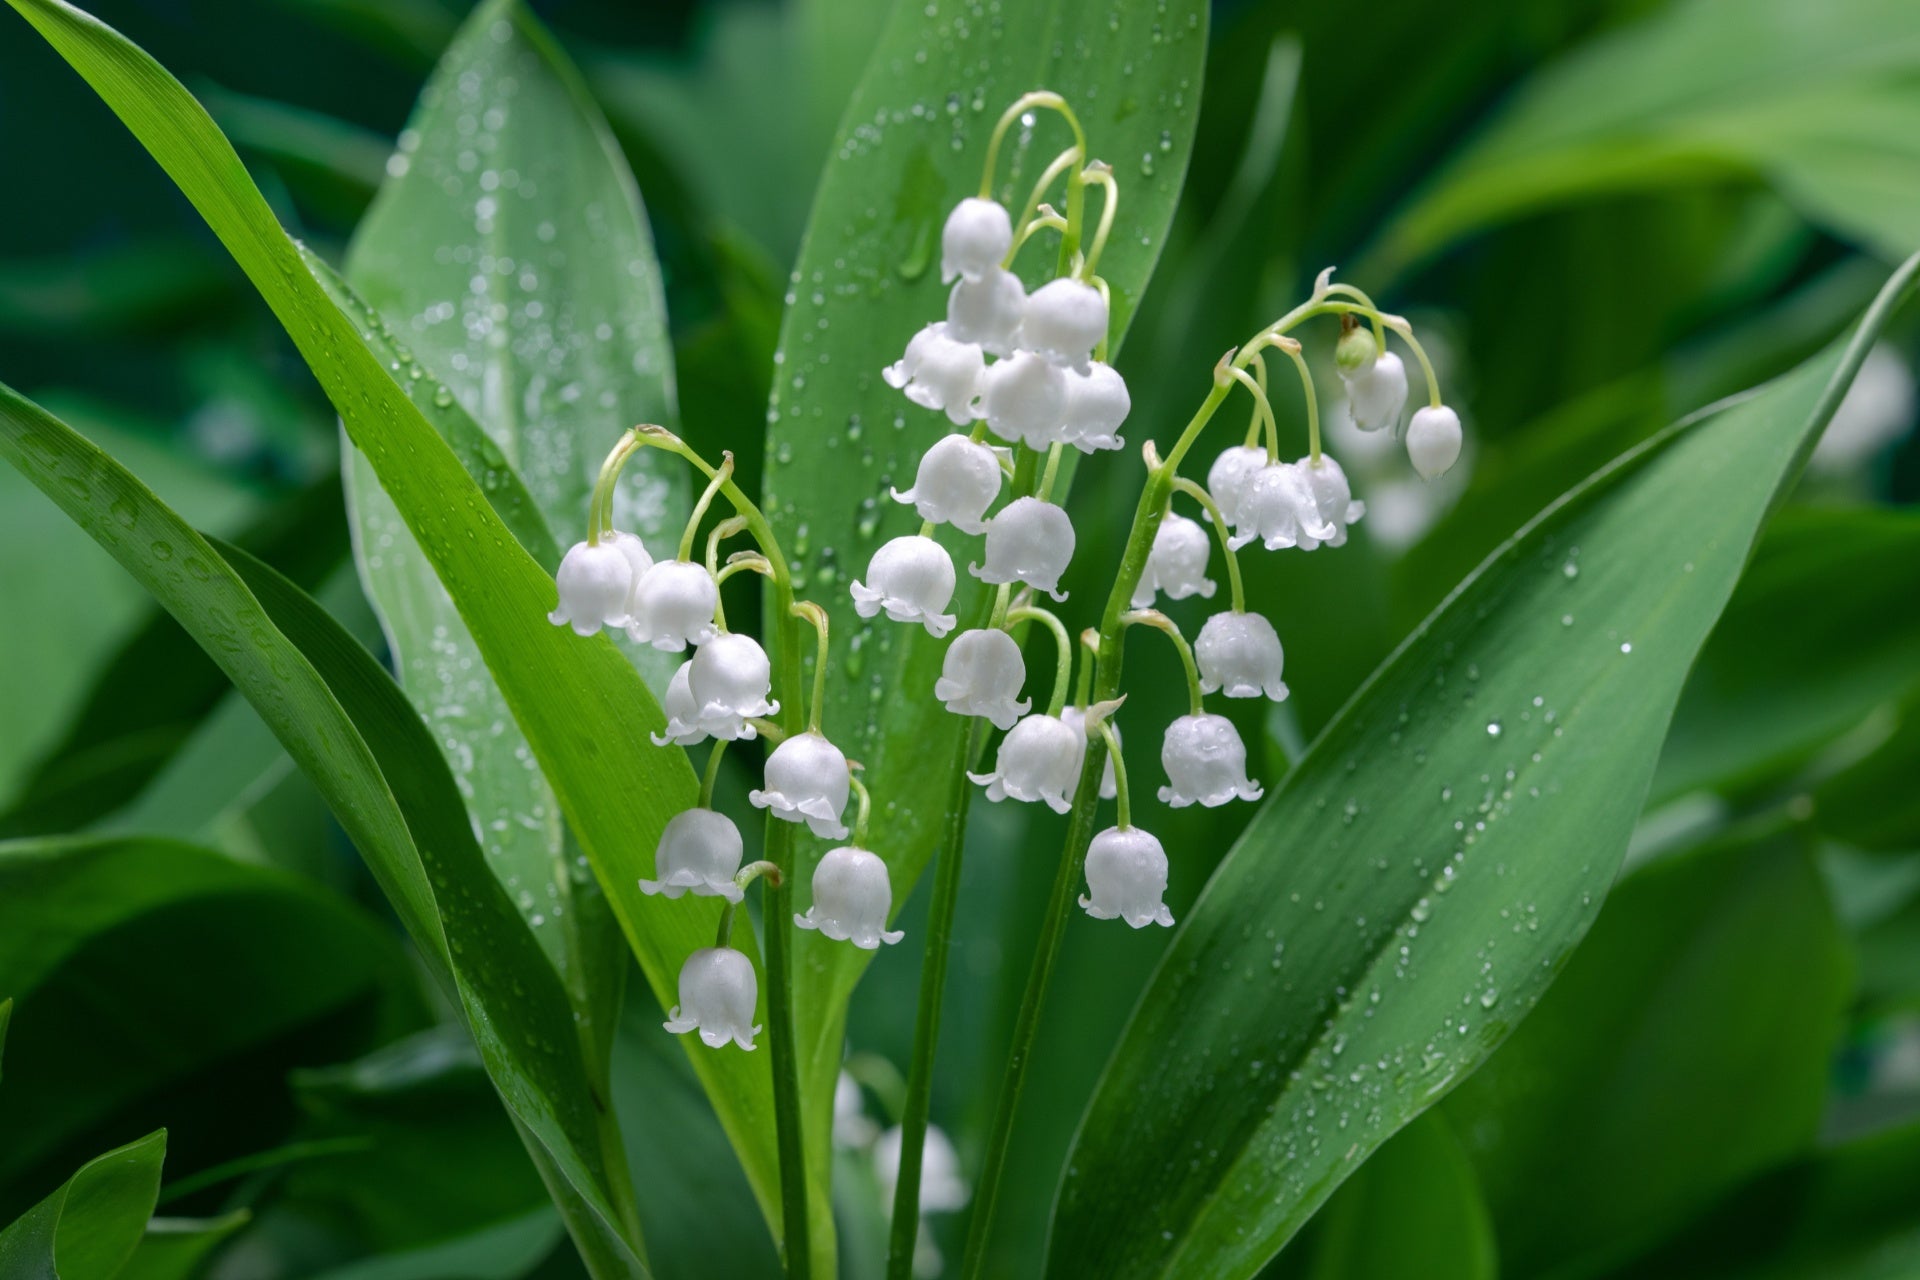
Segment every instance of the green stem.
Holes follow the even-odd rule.
[[[1175,623],[1165,615],[1154,609],[1141,609],[1124,614],[1121,619],[1122,626],[1144,625],[1160,631],[1168,636],[1178,651],[1187,681],[1191,714],[1197,716],[1203,713],[1203,694],[1192,648]]]
[[[1325,291],[1325,296],[1343,296],[1351,298],[1358,302],[1368,313],[1374,333],[1377,353],[1384,354],[1386,350],[1385,329],[1381,314],[1371,298],[1363,291],[1353,286],[1341,283],[1329,285]]]
[[[699,526],[717,493],[729,482],[734,466],[732,454],[728,452],[723,454],[723,461],[711,476],[707,485],[693,507],[680,540],[677,557],[681,562],[690,561],[693,546]]]
[[[708,809],[712,808],[713,795],[721,763],[727,743],[725,739],[715,740],[704,767],[699,794],[699,807]]]
[[[1103,163],[1087,165],[1081,176],[1084,183],[1102,186],[1104,196],[1100,218],[1079,274],[1082,280],[1092,280],[1098,261],[1107,243],[1116,216],[1118,199],[1117,186],[1110,167]]]
[[[1074,704],[1077,708],[1084,709],[1089,706],[1093,672],[1099,648],[1099,633],[1091,627],[1082,631],[1079,638],[1083,650],[1080,655],[1075,687]]]
[[[1099,734],[1104,741],[1114,766],[1117,814],[1117,824],[1122,830],[1131,829],[1130,812],[1130,787],[1125,763],[1116,734],[1108,720],[1104,717],[1099,720]]]
[[[808,726],[808,730],[816,734],[821,733],[826,690],[826,681],[829,658],[829,622],[824,610],[813,602],[801,601],[789,607],[792,614],[812,625],[817,634],[817,653]]]
[[[1321,455],[1321,433],[1316,389],[1308,366],[1297,342],[1277,343],[1289,356],[1297,368],[1302,384],[1308,422],[1310,460],[1317,465]]]
[[[1054,110],[1062,115],[1074,134],[1076,148],[1083,156],[1086,151],[1086,141],[1083,129],[1075,114],[1060,95],[1051,91],[1039,90],[1024,94],[1009,105],[997,122],[990,138],[983,168],[983,177],[979,193],[982,198],[991,198],[993,178],[1004,136],[1014,121],[1028,110],[1037,107]]]
[[[1276,461],[1278,456],[1277,422],[1265,388],[1238,365],[1228,365],[1227,376],[1249,389],[1256,401],[1255,412],[1266,437],[1269,462]]]
[[[1438,380],[1430,360],[1422,344],[1414,336],[1410,326],[1404,319],[1390,325],[1410,347],[1421,367],[1427,384],[1430,407],[1439,408],[1443,403]]]
[[[850,783],[857,803],[856,818],[852,828],[852,846],[857,848],[865,849],[871,808],[871,799],[869,791],[857,774],[850,773]]]
[[[597,545],[611,524],[613,493],[620,470],[641,442],[635,430],[630,430],[622,435],[604,460],[590,498],[588,540],[589,545]]]
[[[779,887],[783,884],[784,878],[778,866],[771,861],[760,860],[748,864],[737,872],[733,879],[734,884],[743,891],[757,878],[765,876],[769,890]],[[723,907],[716,934],[715,947],[729,947],[735,915],[736,904],[729,900]]]
[[[1057,442],[1049,446],[1045,468],[1036,495],[1041,501],[1049,501],[1057,477],[1064,448],[1063,444]]]
[[[1019,218],[1014,221],[1016,236],[1001,264],[1003,269],[1010,267],[1019,249],[1035,230],[1042,226],[1057,225],[1057,229],[1064,231],[1066,222],[1057,215],[1036,218],[1045,192],[1058,177],[1083,162],[1084,152],[1076,145],[1060,153],[1044,170],[1033,186],[1022,208]]]
[[[1009,626],[1028,620],[1040,621],[1045,624],[1054,636],[1057,651],[1055,679],[1052,686],[1050,702],[1046,714],[1057,718],[1064,709],[1072,675],[1073,646],[1065,627],[1058,617],[1046,609],[1033,606],[1025,606],[1011,610],[1004,621]]]
[[[1236,553],[1230,544],[1227,524],[1219,508],[1205,488],[1185,477],[1175,476],[1174,491],[1193,497],[1205,510],[1217,535],[1227,567],[1232,607],[1235,613],[1246,613],[1242,579]]]
[[[1267,366],[1262,353],[1256,349],[1253,353],[1249,367],[1253,370],[1261,393],[1261,399],[1265,399],[1269,391],[1269,378]],[[1244,443],[1248,448],[1259,444],[1264,423],[1261,416],[1259,401],[1250,412],[1249,423]]]

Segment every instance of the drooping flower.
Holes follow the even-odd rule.
[[[1268,463],[1264,448],[1243,445],[1230,447],[1219,455],[1209,469],[1206,488],[1228,525],[1238,533],[1242,531],[1243,525],[1251,527],[1243,512],[1246,497],[1253,480]],[[1253,540],[1250,534],[1243,541]]]
[[[695,1030],[709,1047],[718,1048],[730,1041],[751,1052],[754,1037],[762,1028],[752,1022],[757,996],[757,976],[750,961],[741,952],[725,946],[696,950],[684,964],[678,979],[679,1003],[670,1010],[664,1029],[677,1035]]]
[[[1163,740],[1161,759],[1170,784],[1159,789],[1159,800],[1176,808],[1196,803],[1214,808],[1235,799],[1258,800],[1263,793],[1261,787],[1246,777],[1246,749],[1233,723],[1218,714],[1202,713],[1179,717],[1170,724]]]
[[[922,624],[934,638],[944,637],[955,623],[954,615],[941,612],[951,600],[957,579],[950,555],[940,544],[928,536],[908,535],[894,538],[877,549],[869,564],[866,583],[856,580],[849,587],[860,617],[873,617],[883,609],[893,621]]]
[[[1121,919],[1137,930],[1150,924],[1172,927],[1174,920],[1163,899],[1168,883],[1168,861],[1160,841],[1142,829],[1115,826],[1098,833],[1090,843],[1085,860],[1085,872],[1089,893],[1080,897],[1078,902],[1094,919]]]
[[[1069,705],[1062,709],[1060,718],[1080,734],[1081,750],[1074,763],[1073,772],[1076,782],[1084,764],[1084,752],[1088,739],[1085,711],[1081,708]],[[1101,799],[1115,799],[1117,794],[1116,766],[1111,750],[1105,760],[1099,792]],[[1109,717],[1105,723],[1113,731],[1116,743],[1120,743],[1122,739],[1118,725]]]
[[[1123,447],[1125,441],[1116,433],[1132,409],[1130,395],[1124,378],[1109,365],[1095,360],[1085,374],[1070,372],[1067,378],[1067,397],[1060,436],[1063,441],[1086,453]]]
[[[981,380],[980,411],[995,434],[1006,440],[1022,442],[1041,450],[1060,439],[1065,420],[1068,389],[1066,371],[1037,355],[1024,349],[994,363]]]
[[[949,434],[926,450],[919,462],[914,486],[906,491],[892,490],[895,500],[912,504],[923,520],[949,524],[969,534],[981,534],[986,528],[985,512],[1000,493],[1002,472],[998,456],[990,446],[972,440],[961,434]]]
[[[749,719],[777,714],[779,703],[769,700],[771,673],[769,658],[759,643],[750,637],[734,633],[720,633],[703,643],[689,664],[689,689],[702,730],[719,740],[750,739],[757,735]]]
[[[944,412],[955,425],[965,425],[977,418],[985,365],[984,355],[976,344],[956,340],[949,334],[946,322],[936,322],[923,328],[911,339],[901,359],[881,372],[888,385],[903,391],[912,402],[926,408]]]
[[[942,675],[936,680],[934,693],[953,714],[984,717],[1003,730],[1011,728],[1031,708],[1031,701],[1019,697],[1025,678],[1024,660],[1018,644],[1006,632],[996,629],[977,629],[964,632],[955,638],[944,655]]]
[[[969,1197],[968,1188],[962,1178],[959,1159],[951,1142],[938,1126],[928,1125],[922,1149],[919,1207],[921,1214],[954,1211],[965,1206]],[[896,1192],[903,1142],[903,1130],[896,1125],[884,1132],[875,1142],[873,1150],[874,1167],[884,1203],[891,1205]]]
[[[1458,413],[1446,406],[1425,406],[1413,413],[1406,434],[1406,448],[1413,467],[1426,480],[1433,480],[1448,471],[1459,458],[1463,440],[1463,433]]]
[[[715,634],[714,617],[718,601],[718,587],[703,565],[685,561],[659,561],[633,588],[633,611],[627,630],[632,639],[665,651],[680,651],[689,643],[700,645]]]
[[[985,541],[985,565],[971,564],[968,570],[981,580],[994,585],[1018,581],[1051,594],[1056,601],[1067,598],[1058,589],[1059,580],[1071,559],[1075,545],[1075,534],[1070,520],[1063,508],[1033,497],[1021,497],[1004,507],[988,524]]]
[[[1288,697],[1288,689],[1282,678],[1283,648],[1271,621],[1257,613],[1229,612],[1212,615],[1203,625],[1193,647],[1203,692],[1223,691],[1228,698],[1267,697],[1277,702]]]
[[[1009,798],[1025,802],[1042,801],[1061,814],[1069,811],[1085,749],[1085,730],[1073,728],[1057,717],[1037,713],[1023,717],[1000,743],[994,771],[984,774],[968,773],[971,780],[986,787],[987,798],[995,803]]]
[[[572,546],[564,556],[556,575],[558,605],[547,617],[554,625],[570,625],[580,636],[592,636],[603,626],[621,627],[627,625],[634,581],[634,562],[621,546],[604,537],[598,544],[583,541]]]
[[[1304,473],[1296,465],[1282,462],[1263,466],[1250,480],[1239,504],[1240,523],[1229,544],[1236,549],[1258,538],[1269,551],[1295,547],[1311,550],[1336,534],[1336,529],[1321,516]]]
[[[1347,540],[1347,528],[1365,515],[1365,503],[1353,499],[1351,486],[1340,464],[1324,452],[1318,459],[1302,458],[1296,466],[1306,480],[1309,494],[1320,522],[1333,530],[1329,535],[1314,532],[1303,512],[1302,525],[1310,534],[1331,547],[1342,547]],[[1312,549],[1304,539],[1300,544],[1306,549]]]
[[[871,851],[849,846],[830,850],[816,866],[812,879],[813,906],[803,915],[795,914],[795,923],[800,927],[819,930],[824,936],[837,941],[850,941],[860,949],[875,950],[883,943],[895,944],[905,935],[901,931],[885,929],[892,899],[889,876],[885,863]]]
[[[1085,373],[1088,369],[1092,350],[1107,334],[1110,311],[1106,300],[1094,286],[1069,277],[1052,280],[1033,292],[1028,299],[1020,339],[1021,348],[1037,353],[1053,363]]]
[[[1145,608],[1153,603],[1157,591],[1176,601],[1194,595],[1210,599],[1216,591],[1216,584],[1205,576],[1210,552],[1209,536],[1200,523],[1169,511],[1157,529],[1146,564],[1131,600],[1132,608]]]
[[[1012,244],[1012,228],[1009,212],[996,201],[981,197],[970,197],[960,201],[950,213],[942,232],[942,281],[949,284],[958,276],[977,277],[1000,265]]]
[[[1026,290],[1017,275],[995,265],[978,276],[965,277],[953,286],[949,297],[947,326],[949,335],[957,341],[978,344],[985,352],[1000,356],[1010,355],[1017,343],[1027,302]]]
[[[750,803],[788,821],[804,822],[814,835],[828,839],[844,839],[849,832],[840,820],[851,791],[851,774],[844,754],[822,735],[809,730],[784,740],[768,757],[765,768],[765,788],[749,792]]]
[[[866,1114],[859,1084],[847,1071],[841,1070],[836,1081],[832,1134],[834,1146],[847,1149],[859,1149],[874,1142],[879,1132],[877,1124]]]
[[[650,736],[656,746],[664,746],[672,743],[683,746],[696,744],[709,736],[700,723],[699,708],[691,689],[690,679],[692,664],[690,660],[680,664],[669,681],[662,706],[669,721],[664,732]]]
[[[1349,412],[1355,425],[1363,430],[1372,431],[1395,426],[1404,407],[1408,392],[1408,382],[1404,364],[1396,353],[1386,352],[1373,361],[1351,372],[1340,371],[1347,391]]]
[[[689,891],[698,896],[717,896],[738,904],[744,892],[734,881],[743,857],[743,836],[730,818],[709,808],[690,808],[675,815],[665,826],[656,851],[656,880],[640,879],[639,886],[646,895],[661,894],[672,900]]]

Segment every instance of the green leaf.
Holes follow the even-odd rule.
[[[414,1250],[380,1256],[321,1273],[315,1280],[516,1280],[532,1272],[552,1251],[562,1236],[561,1226],[550,1210],[544,1208],[456,1239]]]
[[[0,1273],[12,1280],[113,1280],[138,1247],[157,1197],[167,1137],[164,1129],[87,1162],[60,1187],[0,1233]]]
[[[150,1220],[133,1256],[117,1274],[116,1280],[189,1280],[198,1275],[214,1251],[251,1219],[251,1214],[243,1209],[205,1220],[159,1217]]]
[[[1920,23],[1904,0],[1836,0],[1813,11],[1793,0],[1686,0],[1581,49],[1538,73],[1385,229],[1361,274],[1394,274],[1467,234],[1550,205],[1615,193],[1706,182],[1765,180],[1816,222],[1896,260],[1920,241],[1920,105]]]
[[[664,728],[664,717],[626,659],[605,639],[585,641],[545,621],[555,599],[552,578],[517,546],[479,485],[326,295],[205,113],[163,69],[112,31],[58,0],[9,0],[75,65],[187,194],[269,303],[341,415],[349,436],[368,458],[455,601],[550,783],[658,999],[671,1004],[681,961],[713,939],[720,903],[652,900],[639,893],[637,880],[652,873],[652,852],[669,816],[693,803],[697,784],[682,752],[653,746],[648,735]],[[688,1050],[765,1207],[778,1200],[770,1081],[766,1057],[693,1048]]]
[[[1469,578],[1372,678],[1263,806],[1186,916],[1084,1116],[1058,1202],[1049,1266],[1111,1275],[1253,1275],[1368,1152],[1477,1067],[1532,1005],[1590,921],[1619,864],[1680,687],[1770,514],[1920,260],[1912,260],[1888,286],[1853,338],[1762,389],[1677,426],[1559,499]]]
[[[1305,1271],[1306,1280],[1392,1280],[1417,1275],[1430,1280],[1492,1280],[1498,1270],[1493,1227],[1474,1172],[1444,1116],[1430,1111],[1393,1136],[1332,1196],[1315,1221],[1312,1256]]]
[[[1444,1107],[1477,1167],[1496,1223],[1503,1263],[1515,1274],[1589,1273],[1645,1247],[1757,1171],[1785,1162],[1810,1146],[1825,1104],[1829,1060],[1853,986],[1847,944],[1802,841],[1776,832],[1758,837],[1735,835],[1705,849],[1656,861],[1622,882],[1540,1006]]]
[[[968,722],[945,712],[930,694],[945,646],[900,625],[857,617],[847,589],[882,540],[917,529],[917,516],[888,497],[888,485],[911,486],[918,457],[951,424],[907,402],[877,376],[921,326],[945,313],[938,267],[940,229],[952,205],[977,190],[987,138],[1002,109],[1020,94],[1041,87],[1060,92],[1081,115],[1093,154],[1114,164],[1121,194],[1116,231],[1099,268],[1111,285],[1116,338],[1134,314],[1167,231],[1191,146],[1205,47],[1205,6],[1193,0],[1149,8],[1106,0],[1054,0],[1009,6],[989,22],[910,3],[896,4],[850,104],[815,201],[789,299],[769,416],[765,507],[794,563],[796,590],[817,600],[831,615],[838,670],[832,673],[824,728],[849,755],[862,761],[875,798],[872,845],[889,862],[898,909],[946,833]],[[801,933],[795,941],[796,1021],[802,1032],[802,1086],[813,1132],[824,1133],[839,1059],[846,998],[872,954]],[[1044,112],[1032,138],[1008,137],[997,194],[1017,206],[1042,168],[1072,139]],[[954,612],[983,620],[989,594],[964,573]],[[800,883],[825,846],[801,839]],[[1037,246],[1020,260],[1029,271],[1052,258]],[[947,536],[961,565],[979,554]]]

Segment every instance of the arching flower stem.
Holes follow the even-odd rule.
[[[765,859],[746,864],[733,878],[734,884],[744,891],[756,878],[764,877],[770,890],[783,887],[784,877],[776,864]],[[716,933],[715,947],[725,947],[729,945],[734,919],[736,904],[728,900],[723,907]]]
[[[866,845],[871,809],[871,797],[869,791],[860,778],[857,771],[852,771],[849,779],[857,805],[855,821],[852,825],[851,841],[854,847],[864,849]]]
[[[1089,705],[1093,673],[1099,649],[1099,633],[1091,627],[1082,631],[1079,636],[1080,648],[1079,661],[1075,684],[1074,705],[1083,710]]]
[[[722,462],[695,503],[683,531],[677,554],[679,560],[685,562],[690,561],[699,526],[717,493],[730,480],[734,467],[733,457],[730,451],[724,453]]]
[[[1219,542],[1227,567],[1232,608],[1235,613],[1245,613],[1244,589],[1237,554],[1230,544],[1227,523],[1213,498],[1204,487],[1186,477],[1175,476],[1173,490],[1191,497],[1201,505],[1208,515]]]
[[[1191,646],[1174,622],[1164,614],[1154,609],[1133,610],[1123,615],[1121,621],[1124,626],[1144,625],[1160,631],[1170,638],[1178,651],[1187,679],[1191,715],[1202,715],[1204,710],[1199,674]]]
[[[1046,462],[1040,483],[1035,494],[1042,501],[1050,500],[1052,490],[1057,478],[1064,447],[1062,443],[1056,442],[1049,446],[1046,457]]]
[[[1022,606],[1011,610],[1006,616],[1006,625],[1010,626],[1029,620],[1042,622],[1052,633],[1056,643],[1056,674],[1050,693],[1050,700],[1046,714],[1058,717],[1064,709],[1072,675],[1073,645],[1064,625],[1051,611],[1035,606]]]
[[[716,739],[710,751],[702,775],[698,803],[700,808],[711,808],[715,786],[727,743],[727,739]]]
[[[1277,424],[1265,386],[1246,372],[1244,367],[1236,364],[1226,366],[1227,376],[1247,387],[1255,399],[1255,411],[1258,427],[1265,435],[1269,463],[1277,460],[1278,452]]]
[[[1080,280],[1092,281],[1099,259],[1105,248],[1116,216],[1118,199],[1117,185],[1110,166],[1103,162],[1095,161],[1084,168],[1079,177],[1083,184],[1101,186],[1104,196],[1101,213],[1096,229],[1078,273]]]
[[[1075,149],[1082,157],[1086,154],[1086,137],[1078,118],[1063,98],[1057,92],[1037,90],[1024,94],[1009,105],[998,120],[990,137],[983,167],[983,174],[979,194],[983,198],[992,198],[993,178],[997,166],[999,152],[1006,133],[1013,123],[1032,109],[1041,108],[1056,111],[1063,117],[1074,135]]]
[[[1117,816],[1117,824],[1123,830],[1131,829],[1130,790],[1125,761],[1112,726],[1104,716],[1098,720],[1099,734],[1114,764]]]
[[[826,691],[826,681],[829,659],[829,622],[825,611],[818,605],[806,600],[791,605],[791,614],[810,624],[817,632],[817,653],[808,725],[810,731],[816,733],[821,731]]]
[[[1263,352],[1257,349],[1251,353],[1252,357],[1249,366],[1252,369],[1264,400],[1269,391],[1269,375]],[[1264,424],[1260,411],[1260,405],[1258,401],[1250,412],[1249,423],[1244,442],[1247,447],[1254,447],[1260,443]]]
[[[715,601],[715,625],[720,632],[727,632],[723,595],[717,589],[723,580],[718,563],[719,546],[726,538],[745,530],[747,521],[736,515],[720,522],[710,531],[706,545],[705,566],[710,576],[714,578],[716,588]],[[706,494],[709,501],[714,488],[711,482]],[[697,524],[699,512],[694,518]]]
[[[619,439],[604,460],[591,495],[589,505],[589,524],[587,541],[591,545],[597,545],[611,525],[614,487],[620,471],[627,459],[640,445],[633,432],[628,432]]]

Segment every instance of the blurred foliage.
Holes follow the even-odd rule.
[[[1840,332],[1920,229],[1920,11],[1900,0],[1494,0],[1475,7],[1232,0],[1215,6],[1203,116],[1175,225],[1122,357],[1142,437],[1178,429],[1220,353],[1329,264],[1436,335],[1442,375],[1468,423],[1469,458],[1431,488],[1351,431],[1332,438],[1371,513],[1343,554],[1249,560],[1248,593],[1286,640],[1294,699],[1241,727],[1289,760],[1459,578],[1549,500],[1661,425],[1784,369]],[[1858,1277],[1914,1274],[1920,1249],[1920,613],[1914,316],[1905,315],[1763,545],[1685,692],[1626,879],[1537,1012],[1446,1105],[1384,1146],[1271,1269],[1321,1279],[1414,1273],[1523,1276]],[[0,850],[0,997],[10,997],[0,1110],[0,1272],[56,1258],[62,1275],[405,1279],[582,1275],[525,1152],[465,1039],[320,796],[188,636],[11,468],[0,469]],[[185,202],[87,88],[9,13],[0,18],[0,167],[23,197],[0,208],[0,375],[87,433],[190,519],[316,593],[349,634],[383,640],[350,569],[334,414],[286,338]],[[638,180],[661,262],[682,424],[703,451],[732,448],[755,489],[775,338],[821,160],[886,10],[879,0],[558,0],[533,5],[578,64]],[[290,229],[338,266],[424,80],[466,13],[462,0],[100,0],[93,7],[201,95]],[[641,984],[630,983],[611,1073],[659,1275],[769,1274],[773,1248],[719,1125]],[[1049,814],[975,804],[933,1116],[974,1158],[1022,981],[1062,828]],[[1070,932],[1002,1203],[1003,1273],[1037,1271],[1062,1158],[1094,1082],[1166,939],[1083,928]],[[862,978],[849,1018],[870,1112],[882,1121],[912,1037],[915,964],[887,956]],[[1248,815],[1187,809],[1164,819],[1175,903],[1191,903]],[[861,1147],[839,1155],[844,1273],[876,1275],[874,1181]],[[1087,570],[1132,507],[1122,467],[1086,467],[1073,499]],[[1122,720],[1141,774],[1178,689],[1141,687]],[[964,1215],[937,1215],[931,1237],[951,1257]],[[904,905],[903,928],[919,929],[926,891]]]

